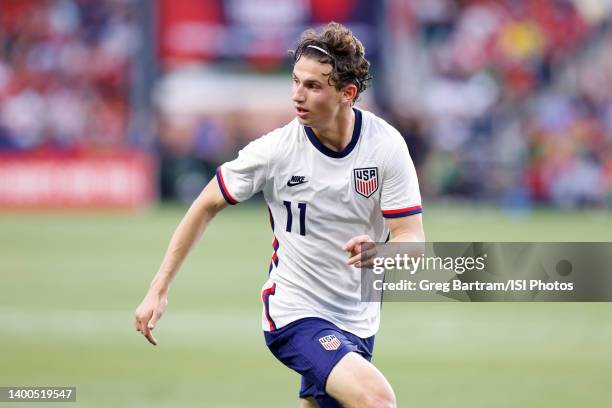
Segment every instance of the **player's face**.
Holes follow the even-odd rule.
[[[306,57],[301,57],[294,66],[293,75],[293,80],[292,99],[297,117],[301,124],[316,128],[329,126],[329,123],[334,120],[343,105],[347,102],[343,96],[343,92],[336,90],[334,86],[330,85],[328,81],[332,68],[330,64],[323,64],[314,59]]]

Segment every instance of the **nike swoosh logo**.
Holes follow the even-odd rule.
[[[306,183],[307,182],[308,182],[307,180],[303,181],[293,182],[290,180],[287,182],[287,186],[291,187],[294,186]]]

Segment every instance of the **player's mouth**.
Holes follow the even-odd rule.
[[[306,116],[309,112],[309,111],[303,108],[297,106],[295,107],[296,115],[301,118],[302,118]]]

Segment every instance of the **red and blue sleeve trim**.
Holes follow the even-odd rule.
[[[382,210],[382,214],[384,218],[398,218],[417,214],[422,213],[422,209],[421,205],[404,208],[392,210]]]
[[[239,201],[235,200],[231,195],[225,184],[222,174],[221,169],[221,167],[218,167],[216,173],[216,177],[221,191],[224,198],[228,204],[233,205],[239,204]]]

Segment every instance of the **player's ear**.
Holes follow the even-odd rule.
[[[350,83],[343,88],[343,98],[345,102],[350,102],[351,104],[354,100],[357,94],[357,88],[355,84]]]

